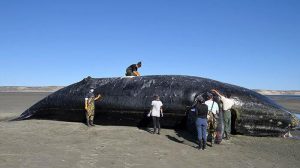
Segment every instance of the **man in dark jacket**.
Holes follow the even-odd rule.
[[[133,64],[129,66],[126,70],[126,76],[140,76],[139,72],[137,71],[139,67],[140,68],[142,65],[142,63],[140,62],[136,63],[138,64]]]

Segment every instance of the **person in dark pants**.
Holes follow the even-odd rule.
[[[150,111],[148,115],[148,117],[152,116],[153,121],[153,125],[154,131],[153,129],[153,134],[155,134],[157,129],[158,129],[157,135],[158,134],[160,134],[160,117],[163,117],[163,112],[162,107],[163,105],[161,101],[160,100],[158,95],[156,95],[155,94],[154,99],[151,104],[151,106],[152,106]]]
[[[126,70],[126,74],[124,75],[129,76],[140,76],[139,72],[137,71],[139,67],[140,68],[142,65],[142,63],[140,62],[136,63],[138,64],[133,64],[129,66]]]
[[[197,116],[196,121],[196,125],[198,136],[199,146],[198,148],[203,150],[207,149],[206,148],[207,135],[206,137],[207,130],[207,121],[208,107],[205,103],[205,101],[203,97],[198,97],[197,99],[197,103],[195,106]]]

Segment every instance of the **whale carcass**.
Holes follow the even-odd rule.
[[[78,122],[82,122],[85,120],[84,99],[90,88],[95,88],[95,94],[99,93],[104,96],[103,100],[95,102],[96,109],[95,114],[95,123],[105,125],[124,125],[147,126],[148,121],[146,115],[149,111],[153,95],[159,95],[164,105],[164,116],[161,126],[172,128],[184,125],[186,117],[186,107],[192,104],[196,95],[215,89],[219,90],[222,94],[230,93],[235,101],[234,107],[232,111],[233,115],[233,127],[236,132],[247,135],[260,136],[279,136],[287,132],[298,124],[298,120],[291,113],[268,98],[251,90],[245,88],[208,79],[199,77],[174,75],[156,75],[154,76],[130,77],[102,78],[94,78],[88,77],[79,82],[61,89],[51,94],[28,109],[19,116],[16,120],[21,120],[34,118],[37,119],[45,119]]]

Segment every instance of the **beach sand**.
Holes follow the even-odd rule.
[[[89,129],[82,123],[67,122],[43,120],[30,120],[14,122],[7,122],[8,119],[16,117],[33,104],[50,93],[0,93],[0,167],[6,168],[29,167],[31,168],[52,167],[58,168],[63,167],[83,168],[94,167],[100,168],[105,167],[109,168],[160,167],[168,168],[199,167],[245,168],[262,167],[299,167],[300,163],[300,140],[271,137],[254,137],[238,135],[233,136],[231,140],[222,142],[222,144],[210,147],[205,151],[199,150],[195,148],[196,144],[192,141],[192,137],[187,132],[170,129],[162,129],[162,135],[154,135],[145,130],[134,127],[120,126],[104,126],[98,125]]]

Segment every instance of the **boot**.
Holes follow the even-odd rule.
[[[198,147],[199,151],[202,147],[202,141],[201,139],[198,143],[199,146]]]
[[[229,140],[230,138],[230,134],[226,132],[225,133],[225,140]]]
[[[206,141],[203,140],[202,150],[206,150]]]
[[[224,132],[224,138],[222,139],[228,140],[228,136],[227,132]]]
[[[227,134],[227,136],[226,140],[230,140],[230,134]]]
[[[95,123],[94,125],[93,120],[90,120],[90,124],[91,126],[95,126]]]
[[[87,126],[90,127],[91,126],[88,118],[87,120]]]

